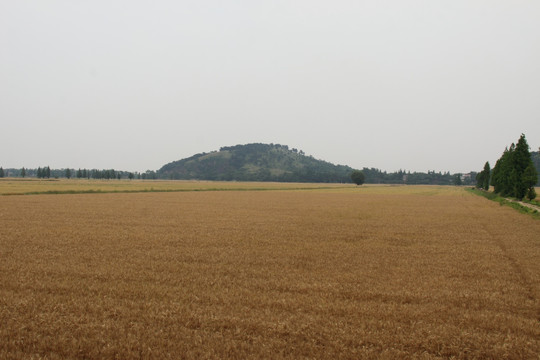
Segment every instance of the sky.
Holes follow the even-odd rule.
[[[324,1],[320,0],[224,1],[100,1],[35,1],[0,1],[0,167],[9,168],[48,166],[52,168],[91,168],[133,171],[156,170],[169,162],[236,144],[269,143],[288,145],[316,158],[356,168],[371,167],[387,170],[479,172],[487,160],[493,165],[505,148],[525,134],[532,151],[540,147],[540,2],[515,0],[425,0]]]

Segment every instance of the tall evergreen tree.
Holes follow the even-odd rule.
[[[45,173],[44,177],[49,178],[50,178],[51,175],[51,171],[49,166],[48,165],[45,169]]]
[[[476,188],[480,189],[483,188],[484,178],[484,172],[482,171],[476,175]]]
[[[23,179],[26,175],[26,169],[23,167],[21,170],[20,175]]]
[[[65,177],[68,179],[72,178],[71,177],[71,170],[68,168],[66,168],[65,173]]]
[[[482,172],[484,173],[483,178],[483,182],[482,186],[484,190],[489,190],[490,183],[491,171],[489,162],[486,162],[484,166],[484,168]]]
[[[533,164],[526,139],[523,133],[516,145],[512,144],[509,149],[505,149],[503,154],[494,167],[491,181],[495,192],[499,193],[503,196],[509,196],[521,199],[529,194],[531,187],[533,187],[537,180],[536,171]],[[532,186],[531,181],[535,183]]]
[[[39,168],[38,166],[37,174],[37,178],[41,178],[39,179],[43,178],[43,171],[40,166]]]
[[[482,171],[477,174],[476,179],[476,187],[481,189],[488,190],[489,190],[491,174],[491,170],[490,167],[489,162],[486,162]]]
[[[83,174],[80,168],[79,168],[76,175],[79,179],[83,177]]]
[[[2,167],[0,167],[0,178],[3,178],[5,176],[4,171]]]
[[[514,167],[514,163],[515,145],[516,144],[512,143],[506,156],[503,163],[503,175],[504,173],[503,182],[504,185],[502,195],[507,196],[515,196],[516,191],[515,190],[515,186],[517,179],[517,174]]]
[[[525,182],[523,178],[526,168],[532,163],[531,156],[529,151],[529,147],[524,134],[522,134],[515,148],[513,159],[513,167],[515,170],[516,175],[515,192],[514,196],[519,199],[525,197],[529,187]]]
[[[513,166],[512,162],[515,145],[511,144],[510,149],[506,148],[501,157],[497,161],[495,166],[493,170],[491,183],[494,187],[494,191],[504,196],[513,196],[514,191],[515,177],[515,173],[513,170]]]

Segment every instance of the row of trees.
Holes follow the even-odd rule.
[[[158,179],[158,174],[154,171],[149,170],[143,173],[137,172],[132,172],[120,171],[112,169],[99,170],[97,169],[79,169],[77,170],[68,168],[64,169],[52,169],[48,166],[35,169],[22,168],[20,169],[4,169],[0,166],[0,179],[7,176],[14,177],[34,177],[39,179],[60,178],[96,179],[104,179],[108,180],[113,179]]]
[[[413,185],[420,184],[443,185],[465,185],[469,184],[469,179],[462,180],[462,174],[455,174],[453,175],[449,172],[444,172],[428,171],[427,173],[421,172],[413,172],[402,170],[390,173],[374,168],[365,168],[361,169],[365,176],[365,182],[373,184],[408,184]]]
[[[507,197],[514,197],[520,200],[526,197],[532,200],[536,198],[535,186],[538,181],[538,174],[531,157],[528,144],[524,134],[523,133],[516,144],[512,143],[510,148],[506,148],[502,155],[497,161],[495,167],[491,171],[488,162],[485,165],[483,171],[478,174],[477,179],[477,187],[488,190],[490,185],[494,187],[494,192]]]
[[[48,167],[42,169],[40,166],[37,170],[36,178],[50,178],[51,176],[51,170],[49,166],[46,166]],[[24,166],[21,171],[21,176],[24,177],[26,176],[26,172],[24,168]]]
[[[477,187],[485,190],[489,190],[490,185],[491,171],[489,162],[486,162],[483,169],[480,173],[478,173],[476,178],[477,182]]]

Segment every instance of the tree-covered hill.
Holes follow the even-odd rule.
[[[336,165],[308,156],[302,151],[291,149],[286,145],[253,143],[252,144],[223,147],[218,151],[207,153],[197,154],[188,158],[166,164],[158,171],[159,177],[171,179],[225,180],[248,181],[308,182],[351,182],[350,174],[353,170],[350,166]]]

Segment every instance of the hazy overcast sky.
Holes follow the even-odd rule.
[[[133,171],[156,170],[165,163],[226,146],[256,142],[286,144],[321,159],[358,168],[374,166],[383,170],[440,171],[463,172],[482,169],[486,159],[493,163],[506,147],[524,132],[533,151],[540,147],[540,0],[368,1],[276,0],[214,1],[28,1],[0,1],[0,163],[1,167],[110,168]]]

